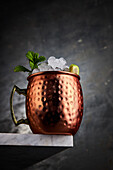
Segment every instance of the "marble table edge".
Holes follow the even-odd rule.
[[[12,145],[21,146],[38,146],[42,147],[40,146],[51,147],[72,147],[74,146],[73,141],[73,136],[71,135],[52,135],[36,134],[25,134],[9,133],[0,133],[0,145],[7,145],[14,146]]]

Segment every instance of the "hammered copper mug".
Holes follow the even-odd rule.
[[[11,93],[10,102],[10,106],[12,118],[16,126],[20,124],[28,124],[30,127],[33,133],[38,134],[63,134],[74,135],[77,131],[80,125],[82,119],[83,113],[83,98],[82,89],[79,81],[81,77],[76,74],[64,71],[46,71],[42,72],[34,73],[27,78],[28,82],[28,84],[27,89],[20,89],[16,86],[14,84],[14,86]],[[14,116],[13,103],[13,97],[15,90],[18,94],[22,94],[26,96],[26,111],[27,119],[22,119],[17,121],[15,115]]]

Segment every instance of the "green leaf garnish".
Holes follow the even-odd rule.
[[[31,61],[29,61],[29,64],[32,70],[34,69],[34,63]]]
[[[38,66],[36,63],[34,66],[34,69],[39,67]]]
[[[26,56],[30,61],[33,61],[33,56],[31,52],[29,50],[28,53],[27,52]]]
[[[40,56],[39,58],[39,62],[45,61],[47,59],[43,56]]]
[[[19,71],[28,72],[32,72],[23,66],[19,65],[14,68],[14,72],[21,72]]]
[[[38,53],[34,53],[34,57],[36,60],[39,56],[39,54]]]
[[[43,56],[39,56],[41,57],[35,59],[35,64],[39,64],[38,63],[46,60],[47,59]]]
[[[41,64],[39,63],[44,61],[47,59],[43,56],[39,56],[39,54],[37,53],[31,52],[33,51],[28,51],[26,54],[26,56],[29,61],[29,63],[31,70],[29,70],[23,66],[20,66],[20,65],[16,67],[15,66],[14,72],[21,72],[19,71],[28,72],[32,72],[36,67],[37,69],[39,64]]]

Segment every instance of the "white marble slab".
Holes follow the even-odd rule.
[[[45,146],[62,147],[73,147],[73,136],[71,135],[50,135],[34,134],[24,134],[8,133],[0,133],[0,145],[15,145],[19,146],[17,145],[24,146]]]

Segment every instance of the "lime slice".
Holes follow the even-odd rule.
[[[71,64],[69,68],[69,71],[78,75],[79,75],[79,67],[77,65],[73,64]]]

